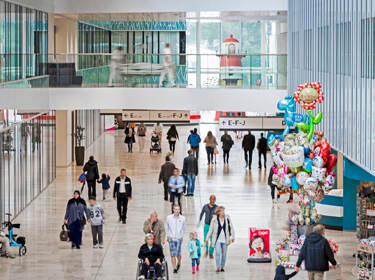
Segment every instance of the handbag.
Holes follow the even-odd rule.
[[[216,148],[214,148],[214,153],[215,155],[219,154],[219,150]]]
[[[86,219],[83,215],[82,219],[80,219],[80,223],[81,227],[85,226],[86,224]]]
[[[62,227],[62,229],[60,233],[60,241],[69,241],[69,230],[66,224],[63,224]]]
[[[177,140],[175,137],[170,137],[169,141],[174,142],[178,141]]]

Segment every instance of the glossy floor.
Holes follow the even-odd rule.
[[[105,133],[89,150],[87,155],[94,154],[99,163],[100,172],[109,173],[113,179],[122,167],[127,168],[129,177],[133,180],[134,197],[129,206],[129,216],[127,225],[118,224],[115,203],[112,199],[101,201],[101,189],[98,187],[98,197],[108,219],[104,227],[104,249],[93,249],[90,230],[85,228],[82,250],[72,250],[69,243],[60,242],[58,237],[63,219],[66,204],[75,189],[81,188],[77,179],[81,171],[81,167],[58,168],[56,181],[32,203],[15,221],[22,223],[18,233],[26,236],[28,253],[25,257],[13,259],[0,258],[0,279],[135,279],[138,250],[143,240],[142,224],[154,209],[159,213],[159,218],[164,220],[170,209],[170,204],[163,201],[162,186],[157,184],[158,175],[165,153],[168,149],[168,143],[163,140],[163,155],[149,153],[149,137],[143,141],[136,141],[133,154],[129,154],[123,142],[123,131]],[[253,167],[250,171],[244,168],[244,161],[239,140],[236,140],[231,155],[229,166],[223,166],[221,153],[218,157],[216,166],[207,167],[205,148],[201,145],[199,174],[195,198],[183,198],[183,212],[187,219],[187,229],[183,246],[183,262],[181,270],[177,275],[170,275],[172,279],[273,279],[275,268],[273,264],[247,264],[249,227],[271,228],[271,246],[286,234],[283,228],[286,224],[286,219],[289,207],[297,207],[285,204],[287,198],[283,197],[277,206],[272,206],[269,188],[266,184],[268,171],[257,168],[258,156],[254,153]],[[186,247],[189,232],[198,230],[202,239],[202,227],[197,228],[198,215],[203,204],[206,203],[210,194],[216,194],[218,204],[225,206],[233,221],[236,232],[236,243],[230,246],[228,259],[225,273],[216,274],[214,261],[203,258],[200,272],[192,277],[191,266]],[[354,263],[352,256],[355,246],[355,234],[350,232],[328,231],[327,236],[336,240],[340,247],[338,258],[341,268],[326,274],[326,279],[354,279],[351,273]],[[174,162],[180,167],[187,150],[186,137],[191,127],[182,126],[177,128],[180,133],[180,140],[177,144]],[[200,125],[201,136],[211,130],[219,136],[216,125]],[[307,279],[306,273],[302,272],[293,279]],[[83,198],[87,197],[86,191]]]

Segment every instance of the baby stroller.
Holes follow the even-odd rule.
[[[151,142],[150,153],[153,153],[151,152],[156,151],[157,153],[161,153],[161,145],[159,136],[155,133],[153,133],[151,138]]]

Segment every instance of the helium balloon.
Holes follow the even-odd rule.
[[[323,159],[324,161],[324,165],[325,165],[328,159],[328,155],[331,153],[331,149],[329,144],[325,138],[322,142],[320,150],[320,155]]]
[[[313,159],[313,164],[315,167],[322,168],[324,166],[324,162],[322,158],[318,156]]]
[[[309,174],[307,172],[303,171],[299,172],[296,176],[296,179],[299,185],[303,186],[308,178],[309,178]]]
[[[294,176],[291,178],[291,182],[292,188],[295,192],[296,191],[299,189],[299,186],[296,179],[296,176]]]
[[[306,172],[310,173],[312,171],[313,161],[309,158],[305,158],[305,160],[303,166],[303,170]]]
[[[330,173],[336,165],[337,161],[337,156],[334,154],[330,154],[327,159],[326,165],[327,171],[327,173]]]
[[[282,179],[282,181],[283,185],[287,187],[291,187],[292,186],[292,182],[290,178],[287,174],[285,174]]]
[[[325,178],[326,170],[326,168],[320,168],[313,166],[312,169],[312,174],[311,176],[316,179],[320,182],[323,182]]]
[[[314,178],[311,177],[307,179],[304,185],[304,189],[307,191],[312,190],[314,191],[317,187],[318,185],[318,181]]]

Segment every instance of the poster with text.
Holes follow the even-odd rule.
[[[250,254],[248,261],[251,262],[270,262],[271,260],[270,249],[270,230],[268,229],[264,229],[250,228],[250,236],[249,240]]]

